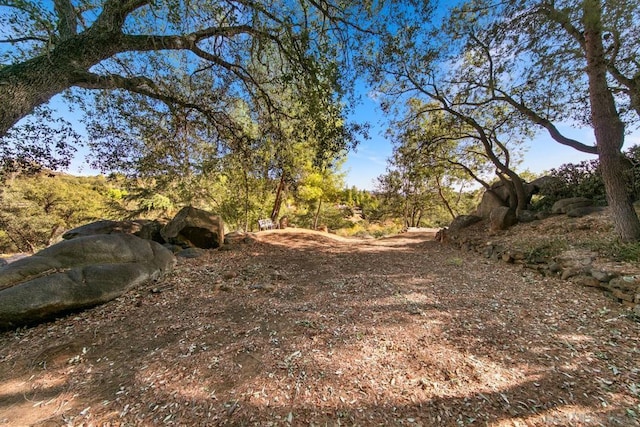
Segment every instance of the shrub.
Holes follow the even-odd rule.
[[[540,195],[533,200],[532,204],[533,210],[542,210],[550,208],[555,201],[565,198],[576,197],[584,197],[593,200],[596,205],[606,206],[606,194],[604,184],[599,169],[599,161],[595,159],[573,164],[565,164],[556,169],[551,169],[549,175],[558,179],[542,189]],[[633,166],[631,176],[627,177],[629,195],[635,201],[640,199],[640,146],[636,145],[628,149],[625,154]]]

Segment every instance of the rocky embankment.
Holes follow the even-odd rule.
[[[640,316],[640,262],[621,262],[612,259],[602,252],[601,248],[611,244],[615,240],[613,226],[605,209],[583,217],[570,217],[566,215],[557,215],[527,223],[520,223],[506,230],[492,231],[488,221],[480,221],[461,229],[446,232],[445,241],[465,251],[475,251],[486,257],[497,261],[521,265],[524,268],[531,269],[547,276],[556,276],[580,285],[600,289],[607,295],[633,310],[635,316]]]

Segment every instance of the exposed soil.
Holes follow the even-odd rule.
[[[519,266],[497,262],[435,242],[431,233],[409,233],[381,240],[352,240],[294,230],[257,233],[255,242],[210,252],[198,259],[182,259],[172,274],[107,304],[47,324],[0,334],[0,425],[96,425],[281,425],[476,425],[481,426],[606,425],[640,426],[640,325],[624,308],[598,291],[539,274]]]

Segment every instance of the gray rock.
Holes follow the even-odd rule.
[[[142,227],[140,224],[133,221],[124,221],[100,220],[73,229],[66,232],[62,235],[63,239],[68,240],[80,237],[104,234],[124,233],[133,234],[140,231]]]
[[[181,251],[185,249],[181,246],[168,243],[163,243],[165,244],[161,245],[170,251],[174,254],[176,254]]]
[[[576,197],[572,198],[568,198],[559,200],[554,203],[550,211],[554,214],[564,214],[573,209],[584,207],[591,206],[593,205],[593,201],[589,199],[582,197]]]
[[[508,206],[507,201],[501,197],[500,193],[493,189],[491,190],[487,190],[483,195],[481,201],[476,210],[475,216],[483,218],[487,220],[490,216],[491,211],[498,207]]]
[[[514,211],[508,207],[504,206],[505,207],[498,207],[492,210],[490,216],[490,229],[493,231],[504,230],[516,224],[517,220],[516,215]]]
[[[120,233],[133,234],[144,239],[151,240],[161,243],[165,243],[160,233],[163,224],[157,221],[138,219],[139,220],[123,221],[103,220],[92,222],[65,232],[62,236],[63,239],[70,240],[74,238],[95,235]]]
[[[235,231],[230,233],[225,234],[224,241],[225,245],[242,244],[250,243],[255,241],[255,234],[251,233],[247,233]]]
[[[591,206],[585,206],[579,207],[571,208],[567,210],[567,216],[572,217],[581,217],[596,213],[602,212],[604,209],[603,207]]]
[[[143,283],[157,278],[174,267],[175,259],[172,254],[158,243],[142,239],[132,235],[121,233],[80,237],[60,242],[41,251],[30,257],[19,260],[0,269],[0,330],[43,321],[64,313],[94,306],[112,300],[127,291]]]
[[[580,275],[582,271],[580,269],[572,268],[568,267],[570,268],[564,268],[562,271],[561,278],[562,280],[566,280],[572,277]]]
[[[524,223],[532,222],[536,220],[536,215],[534,212],[527,210],[523,210],[518,213],[517,216],[518,221]]]
[[[165,241],[161,234],[161,231],[165,224],[159,221],[155,220],[135,220],[134,222],[140,225],[141,229],[137,232],[133,234],[147,240],[151,240],[160,243],[165,243]]]
[[[615,276],[610,273],[605,271],[604,271],[593,269],[591,271],[591,276],[600,281],[601,282],[608,282]]]
[[[476,210],[475,214],[485,219],[490,218],[491,213],[495,208],[500,207],[510,206],[511,196],[508,185],[501,181],[497,181],[491,185],[490,189],[484,192],[481,201]],[[524,195],[526,205],[530,202],[533,195],[539,191],[538,187],[532,183],[527,183],[523,182]]]
[[[549,212],[537,212],[535,215],[536,220],[544,220],[552,216]]]
[[[222,219],[218,216],[206,211],[192,207],[185,207],[179,211],[177,215],[167,224],[161,229],[161,234],[165,241],[169,243],[179,245],[184,248],[189,247],[196,247],[204,249],[210,249],[222,246],[224,241],[224,225]]]
[[[580,275],[572,277],[569,280],[581,286],[599,288],[601,288],[603,284],[600,281],[593,277],[584,275]]]
[[[640,290],[640,276],[622,276],[611,279],[608,284],[608,288],[613,289],[617,289],[630,292],[635,292],[636,290]]]
[[[532,181],[530,183],[534,188],[536,193],[548,194],[552,189],[557,187],[562,184],[562,180],[559,178],[547,175],[548,176],[543,176]]]
[[[198,248],[188,248],[181,251],[177,253],[176,252],[176,256],[184,258],[197,258],[202,256],[207,253],[206,252],[205,250]]]
[[[553,262],[548,265],[548,267],[549,271],[554,274],[560,273],[562,270],[562,266],[559,264],[555,262]]]

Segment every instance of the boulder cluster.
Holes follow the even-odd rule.
[[[206,211],[189,206],[181,209],[171,221],[164,223],[159,221],[143,220],[117,221],[107,220],[97,221],[68,231],[62,235],[63,239],[67,240],[83,236],[91,236],[103,234],[118,234],[125,233],[132,234],[141,238],[158,242],[179,255],[181,251],[192,248],[213,249],[220,247],[224,244],[224,225],[221,217]]]
[[[156,221],[139,220],[129,221],[98,221],[66,232],[63,236],[64,240],[31,256],[20,259],[0,267],[0,330],[41,322],[66,313],[91,307],[114,299],[131,289],[149,281],[157,279],[173,269],[176,261],[174,253],[184,257],[200,256],[204,250],[221,247],[224,242],[224,227],[221,218],[208,212],[191,207],[185,207],[170,221],[164,225]]]
[[[480,202],[472,216],[488,221],[490,229],[494,231],[504,230],[520,222],[528,222],[543,219],[549,216],[549,212],[534,212],[527,210],[516,211],[511,205],[511,195],[505,183],[498,181],[484,192]],[[551,210],[551,214],[566,214],[572,217],[578,217],[586,215],[602,210],[604,208],[595,206],[592,200],[582,197],[575,197],[556,201]],[[526,204],[530,202],[533,195],[542,192],[555,185],[556,178],[549,176],[544,176],[524,185]]]
[[[518,222],[527,222],[546,219],[552,216],[565,215],[572,217],[581,217],[601,211],[606,208],[595,206],[592,200],[581,197],[562,199],[555,202],[549,212],[541,212],[522,215],[517,218],[513,212],[501,202],[494,206],[490,204],[496,201],[495,195],[485,196],[473,215],[463,215],[456,218],[447,229],[441,231],[436,238],[446,240],[463,250],[476,251],[488,258],[522,265],[549,276],[556,276],[580,285],[600,289],[613,298],[633,309],[636,315],[640,316],[640,269],[632,268],[618,264],[600,265],[596,262],[597,254],[587,251],[567,251],[558,256],[550,256],[540,252],[510,248],[503,244],[473,238],[464,230],[482,221],[481,227],[488,227],[491,232],[505,229]]]

